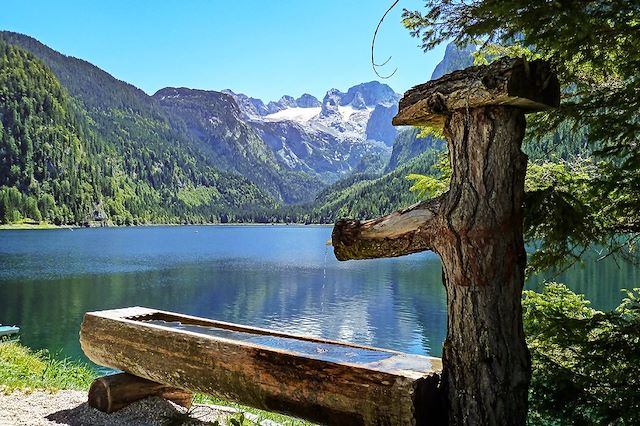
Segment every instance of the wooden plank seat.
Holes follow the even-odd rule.
[[[96,364],[120,370],[146,380],[142,387],[138,382],[131,393],[122,383],[132,379],[115,380],[120,384],[111,388],[109,379],[102,378],[99,385],[94,384],[101,397],[93,397],[96,408],[119,407],[145,396],[145,386],[150,395],[161,395],[187,406],[188,394],[181,394],[180,390],[210,394],[253,407],[282,413],[325,424],[348,425],[399,425],[436,424],[442,420],[442,406],[439,388],[441,361],[437,358],[406,354],[394,351],[244,326],[175,313],[139,307],[85,313],[80,332],[80,340],[83,351]],[[109,404],[105,399],[118,400]]]

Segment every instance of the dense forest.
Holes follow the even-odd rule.
[[[12,223],[27,220],[76,225],[111,225],[155,223],[277,222],[328,223],[343,215],[370,217],[416,201],[418,196],[407,190],[411,184],[403,178],[409,173],[428,173],[435,156],[422,154],[429,146],[422,147],[409,131],[399,141],[391,164],[383,164],[379,158],[363,158],[363,166],[355,169],[354,174],[322,190],[313,202],[300,205],[282,205],[282,200],[296,203],[295,195],[285,189],[298,181],[302,194],[319,185],[300,173],[265,170],[273,161],[258,152],[248,154],[241,175],[212,165],[221,163],[220,156],[233,157],[228,153],[211,152],[211,144],[199,137],[199,128],[209,124],[204,117],[152,98],[132,86],[117,80],[87,62],[63,56],[32,39],[15,33],[2,32],[0,38],[2,53],[2,73],[0,77],[1,103],[0,223]],[[237,122],[233,132],[252,140],[253,132],[237,120],[226,120]],[[232,108],[223,112],[233,114]]]
[[[227,220],[235,212],[274,206],[273,199],[242,176],[218,171],[207,164],[203,154],[176,137],[165,134],[171,130],[162,117],[154,117],[128,109],[90,107],[92,114],[85,109],[87,105],[70,96],[46,65],[23,49],[0,41],[0,221],[8,223],[27,218],[59,224],[83,224],[107,221],[114,224],[131,224],[157,222],[215,222]]]

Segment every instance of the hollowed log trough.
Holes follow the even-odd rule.
[[[439,388],[441,361],[437,358],[406,354],[394,351],[243,326],[175,313],[139,307],[86,313],[81,327],[80,340],[83,351],[96,364],[125,371],[130,374],[165,386],[149,388],[175,397],[177,389],[208,394],[257,408],[291,415],[324,424],[355,425],[416,425],[437,424],[442,421],[441,395]],[[117,394],[108,397],[118,399]]]

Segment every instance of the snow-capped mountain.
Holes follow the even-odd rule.
[[[349,88],[346,93],[333,89],[328,91],[321,102],[310,94],[304,94],[296,99],[290,96],[284,96],[279,100],[265,104],[262,100],[235,93],[229,90],[224,91],[235,99],[244,117],[276,155],[280,163],[293,170],[299,170],[318,176],[328,183],[350,172],[359,165],[365,156],[378,156],[388,158],[397,132],[391,124],[391,119],[397,112],[397,104],[400,96],[387,85],[373,81]]]

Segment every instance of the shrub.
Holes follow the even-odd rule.
[[[532,359],[532,378],[529,401],[530,405],[529,425],[625,425],[640,424],[640,289],[628,291],[620,306],[609,312],[601,312],[591,308],[582,295],[577,295],[560,283],[548,283],[542,293],[525,291],[523,303],[525,332]]]

